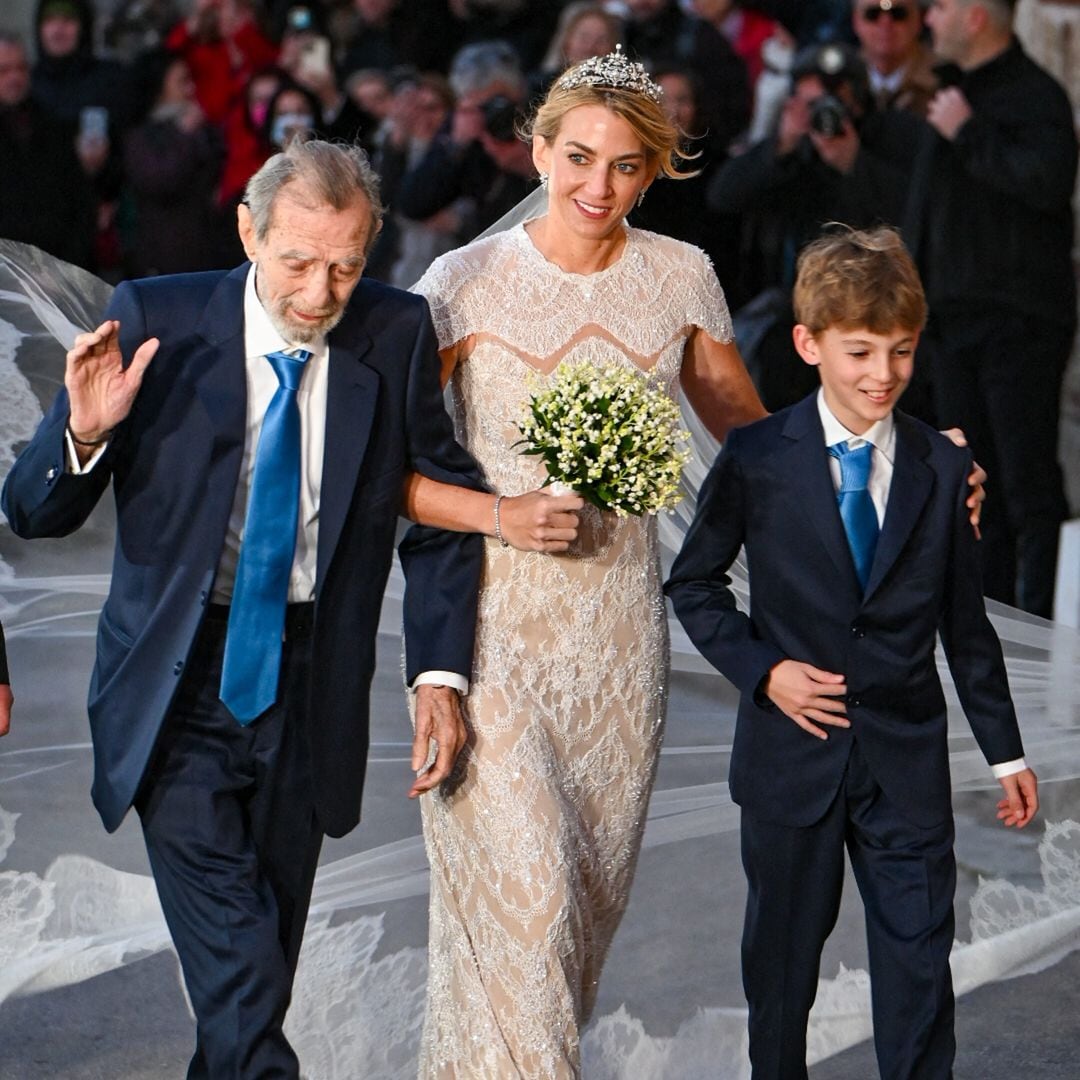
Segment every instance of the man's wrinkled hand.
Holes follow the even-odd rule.
[[[412,768],[417,775],[408,794],[410,798],[414,798],[436,787],[448,777],[459,754],[467,742],[467,733],[459,695],[456,689],[447,686],[423,684],[416,688],[415,717],[415,732],[412,750]],[[425,769],[433,741],[437,747],[434,761]]]

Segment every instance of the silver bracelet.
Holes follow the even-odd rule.
[[[494,534],[503,547],[508,547],[509,545],[502,533],[500,515],[500,505],[505,496],[500,494],[496,498],[494,506]]]

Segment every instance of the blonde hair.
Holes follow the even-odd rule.
[[[845,329],[863,327],[877,334],[885,334],[897,328],[919,330],[925,324],[927,313],[925,294],[916,267],[897,230],[891,227],[859,230],[838,226],[804,248],[799,257],[793,299],[796,321],[817,334],[833,326]]]
[[[695,174],[679,171],[679,164],[699,156],[683,152],[679,147],[685,136],[668,117],[662,105],[641,93],[606,86],[582,85],[566,88],[556,82],[531,119],[521,126],[520,133],[526,140],[538,135],[551,146],[557,137],[564,118],[571,110],[586,105],[600,105],[626,121],[642,144],[649,164],[656,163],[661,174],[672,179],[686,179]]]

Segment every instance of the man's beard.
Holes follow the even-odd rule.
[[[340,322],[345,310],[345,304],[341,304],[315,322],[298,320],[289,313],[289,300],[283,300],[275,304],[273,310],[268,313],[272,324],[285,340],[294,344],[310,344],[321,340]]]

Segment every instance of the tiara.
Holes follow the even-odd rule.
[[[594,57],[584,61],[570,69],[557,80],[554,88],[571,89],[583,86],[606,87],[645,95],[657,104],[661,101],[663,94],[662,88],[652,80],[641,63],[630,61],[622,51],[622,44],[617,44],[614,52],[601,57]]]

